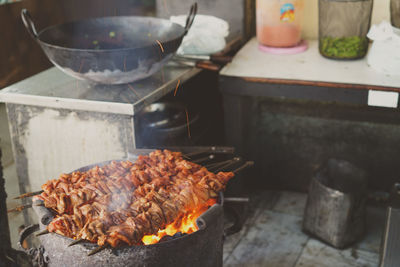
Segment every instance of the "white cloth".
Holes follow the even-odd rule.
[[[374,41],[371,47],[367,57],[367,61],[369,66],[377,71],[385,73],[391,75],[400,75],[400,29],[393,27],[388,21],[384,21],[377,25],[373,25],[370,30],[367,36]]]
[[[178,50],[177,53],[181,55],[189,54],[193,54],[206,55],[212,54],[224,49],[226,43],[225,38],[229,33],[229,24],[225,21],[219,18],[213,16],[203,15],[196,15],[193,23],[187,34],[184,38],[181,45]],[[170,20],[175,23],[179,24],[184,27],[186,23],[186,15],[182,15],[178,16],[171,16]]]

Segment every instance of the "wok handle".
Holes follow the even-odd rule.
[[[186,35],[192,25],[194,20],[197,13],[197,2],[196,2],[191,6],[190,10],[189,15],[188,15],[186,20],[185,31],[184,35]]]
[[[198,68],[211,71],[218,72],[222,68],[221,66],[210,61],[197,61],[195,65]]]
[[[243,227],[243,218],[242,220],[243,214],[239,214],[239,212],[234,208],[230,206],[225,205],[224,208],[224,212],[230,212],[233,217],[233,225],[229,227],[224,229],[224,238],[225,238],[240,231]]]
[[[38,34],[37,32],[31,16],[27,9],[22,9],[21,12],[21,17],[24,24],[29,33],[34,39],[38,39]]]
[[[33,247],[28,249],[24,248],[23,245],[24,240],[32,234],[40,229],[39,224],[33,224],[35,225],[30,225],[25,228],[20,232],[18,244],[19,248],[26,252],[30,257],[32,262],[33,266],[37,266],[41,267],[44,266],[48,266],[48,264],[50,260],[43,246],[41,245],[37,248]]]
[[[224,55],[211,55],[210,57],[210,61],[218,63],[225,64],[230,63],[232,61],[233,57]]]
[[[35,232],[39,230],[39,224],[33,224],[35,225],[30,225],[24,228],[19,234],[19,236],[18,245],[20,249],[27,251],[29,249],[24,248],[23,245],[24,240],[28,237]]]

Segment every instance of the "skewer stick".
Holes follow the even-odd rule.
[[[6,254],[5,257],[10,261],[16,263],[14,259],[10,257]]]
[[[186,117],[187,125],[188,135],[189,139],[191,139],[190,124],[189,118],[188,111],[189,110],[185,109]]]
[[[41,191],[31,192],[25,193],[20,195],[20,196],[15,197],[14,199],[21,199],[33,196],[38,195],[44,192],[43,190],[39,190]]]
[[[215,155],[212,154],[206,157],[201,158],[194,160],[193,160],[190,162],[196,163],[198,164],[206,161],[211,160],[215,158]]]
[[[89,256],[91,256],[109,247],[109,246],[110,245],[106,244],[102,246],[100,246],[94,249],[87,254]]]
[[[254,165],[254,162],[252,161],[248,161],[246,162],[241,166],[231,172],[235,173],[235,174],[244,169]]]
[[[226,165],[230,164],[229,165],[229,166],[234,163],[236,163],[240,161],[242,159],[239,157],[235,157],[235,158],[227,160],[220,162],[212,163],[204,166],[209,170],[211,169],[218,168],[216,169],[226,168]]]
[[[174,95],[175,97],[180,83],[180,80],[178,80],[174,93]]]
[[[7,210],[7,213],[14,212],[20,212],[25,209],[30,208],[32,207],[32,203],[28,204],[26,204],[24,205],[18,206],[14,208]]]
[[[79,239],[75,240],[68,245],[68,247],[74,246],[74,245],[87,241],[84,239]]]
[[[219,172],[236,164],[241,161],[241,158],[239,157],[234,157],[236,158],[232,159],[232,161],[227,163],[224,165],[218,168],[213,172],[216,172],[214,173]]]
[[[221,166],[228,163],[232,162],[232,159],[228,160],[224,160],[226,161],[211,163],[203,166],[206,167],[208,169],[210,169]]]
[[[236,202],[243,203],[248,202],[251,200],[247,197],[226,197],[225,199],[224,197],[224,202]]]
[[[40,203],[36,204],[28,203],[30,204],[21,205],[11,209],[7,210],[8,214],[10,212],[18,212],[16,211],[20,212],[25,209],[30,208],[33,206],[45,206],[44,203]]]
[[[192,156],[193,156],[205,153],[209,153],[216,150],[216,148],[214,147],[209,148],[211,149],[202,149],[197,151],[191,152],[184,154],[182,154],[183,157],[190,158]]]
[[[46,228],[45,230],[44,230],[40,232],[36,233],[36,236],[39,236],[44,235],[50,233]]]
[[[156,41],[160,48],[162,53],[164,53],[164,48],[162,44],[159,40],[156,40]]]

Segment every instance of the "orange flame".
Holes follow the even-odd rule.
[[[167,235],[172,236],[179,232],[189,234],[197,231],[198,229],[196,223],[196,219],[210,207],[216,203],[216,199],[210,199],[205,203],[192,210],[185,213],[181,216],[177,218],[174,222],[168,225],[163,229],[158,231],[158,233],[154,235],[147,235],[142,238],[143,244],[148,245],[158,243],[161,239],[163,237]]]

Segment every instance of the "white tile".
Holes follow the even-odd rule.
[[[17,176],[15,166],[15,164],[13,164],[3,169],[3,174],[5,181],[5,187],[7,195],[7,199],[6,201],[8,209],[21,205],[21,201],[12,199],[19,194],[19,188]],[[13,212],[8,214],[9,226],[12,245],[15,248],[17,248],[18,235],[19,231],[18,230],[19,226],[24,224],[24,220],[22,212]]]
[[[8,126],[8,121],[7,117],[6,108],[4,103],[0,103],[0,137],[2,141],[7,142],[9,143],[10,141]]]
[[[387,92],[383,91],[369,90],[368,93],[368,105],[371,106],[386,107],[397,108],[398,104],[399,93],[395,92]]]
[[[12,247],[16,249],[19,249],[17,245],[18,240],[19,236],[19,226],[24,225],[24,218],[22,212],[17,212],[19,213],[12,213],[8,214],[9,225],[10,231],[10,235]]]
[[[344,250],[338,250],[327,245],[321,242],[314,239],[310,239],[304,248],[304,250],[295,267],[314,267],[318,266],[331,267],[373,267],[378,266],[379,260],[379,254],[357,249],[352,248]]]
[[[9,130],[8,122],[5,105],[6,104],[0,103],[0,147],[2,151],[2,157],[1,162],[3,167],[7,167],[13,163],[13,155],[11,146],[11,142]]]
[[[293,266],[299,257],[303,247],[309,238],[301,232],[301,219],[300,217],[268,210],[263,210],[252,226],[236,247],[224,265],[227,266],[263,266],[267,267],[286,266]]]
[[[380,251],[381,240],[385,224],[386,216],[386,209],[381,207],[376,207],[368,206],[366,209],[366,232],[364,238],[357,244],[354,246],[360,249],[376,253],[379,253]]]
[[[12,198],[19,195],[19,187],[17,175],[16,170],[16,166],[17,165],[13,164],[9,166],[4,168],[3,169],[3,174],[5,181],[5,186],[8,197],[7,199],[7,203],[12,202],[12,204],[14,200]]]
[[[273,208],[274,211],[276,211],[284,213],[298,216],[302,217],[303,215],[307,199],[307,194],[303,193],[292,192],[286,191],[280,192],[280,196],[277,202]]]
[[[2,136],[0,136],[0,147],[2,151],[2,156],[1,161],[3,168],[5,168],[13,164],[14,163],[14,159],[12,150],[11,143],[4,141],[2,140],[4,140]]]
[[[279,196],[277,192],[268,191],[254,196],[250,198],[250,203],[247,215],[246,213],[247,218],[240,232],[239,232],[227,237],[224,242],[223,253],[223,260],[225,261],[229,258],[233,251],[247,233],[251,227],[253,227],[255,221],[259,216],[263,210],[271,209],[275,204]]]

